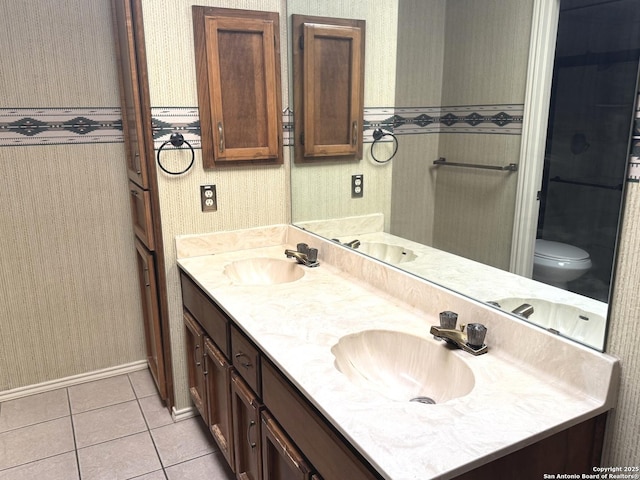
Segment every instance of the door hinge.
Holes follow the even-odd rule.
[[[304,36],[302,35],[300,35],[299,40],[299,47],[302,51],[304,48]]]
[[[300,141],[301,145],[303,145],[304,147],[305,141],[304,133],[301,133],[300,137]]]

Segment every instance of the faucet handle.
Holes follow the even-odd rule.
[[[458,317],[458,314],[452,311],[444,311],[439,314],[440,322],[440,327],[448,329],[455,329]]]
[[[308,244],[304,243],[298,243],[296,247],[296,250],[300,253],[307,254],[309,249]]]
[[[318,253],[318,249],[316,248],[307,248],[306,254],[309,261],[309,262],[313,263],[317,261]]]
[[[487,329],[483,324],[477,323],[471,323],[466,325],[467,344],[473,348],[478,348],[483,347]]]

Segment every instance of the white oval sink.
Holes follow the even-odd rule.
[[[468,365],[441,342],[396,331],[376,330],[368,330],[342,337],[331,349],[335,359],[335,367],[352,382],[361,387],[372,390],[383,396],[396,401],[408,401],[426,398],[434,401],[425,403],[442,403],[469,393],[475,385],[474,375]]]
[[[415,260],[418,257],[412,251],[401,246],[383,243],[373,242],[362,242],[358,248],[358,250],[365,254],[387,263],[396,264],[408,262]]]
[[[251,258],[232,262],[224,268],[224,274],[230,278],[235,284],[250,285],[271,285],[292,282],[304,277],[304,270],[295,262],[282,259],[264,258]]]
[[[510,312],[526,303],[532,305],[534,310],[527,320],[542,327],[591,345],[601,345],[604,337],[605,323],[605,318],[595,313],[570,305],[534,298],[512,297],[496,300],[501,309]]]

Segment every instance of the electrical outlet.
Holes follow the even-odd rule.
[[[351,184],[351,194],[352,198],[359,198],[363,197],[363,174],[358,174],[356,175],[352,175]]]
[[[217,211],[216,185],[200,185],[201,201],[201,207],[203,212]]]

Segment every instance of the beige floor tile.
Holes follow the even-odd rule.
[[[69,407],[69,403],[66,388],[25,397],[14,400],[3,402],[0,411],[0,432],[2,432],[59,418],[70,414]]]
[[[169,411],[160,399],[159,395],[154,395],[139,399],[139,403],[145,418],[150,429],[152,429],[171,424],[173,423],[173,419]]]
[[[68,388],[72,413],[78,413],[136,399],[127,374],[109,378],[86,383],[74,386]]]
[[[136,399],[131,401],[102,408],[74,415],[73,416],[73,422],[77,448],[82,448],[147,430],[147,427]]]
[[[61,418],[13,430],[0,434],[0,470],[9,468],[72,451],[75,449],[70,417]]]
[[[207,455],[166,468],[166,474],[169,480],[188,480],[197,479],[220,480],[232,480],[235,478],[233,473],[220,452]]]
[[[167,467],[211,453],[217,449],[213,439],[208,433],[206,427],[200,417],[195,417],[155,429],[151,430],[151,434],[161,459],[163,466]]]
[[[78,450],[78,457],[80,468],[81,480],[121,480],[133,478],[162,469],[161,465],[148,432],[144,432],[84,448]]]
[[[153,472],[140,476],[132,478],[131,480],[166,480],[166,476],[163,470],[160,470]],[[196,478],[192,478],[191,480],[196,480]]]
[[[0,480],[32,480],[36,479],[57,480],[78,480],[79,476],[75,452],[70,452],[34,462],[33,462],[6,470],[0,471]]]
[[[145,369],[146,370],[142,370],[130,373],[129,376],[135,392],[137,398],[141,398],[146,397],[152,395],[158,395],[158,391],[154,381],[149,370]]]

